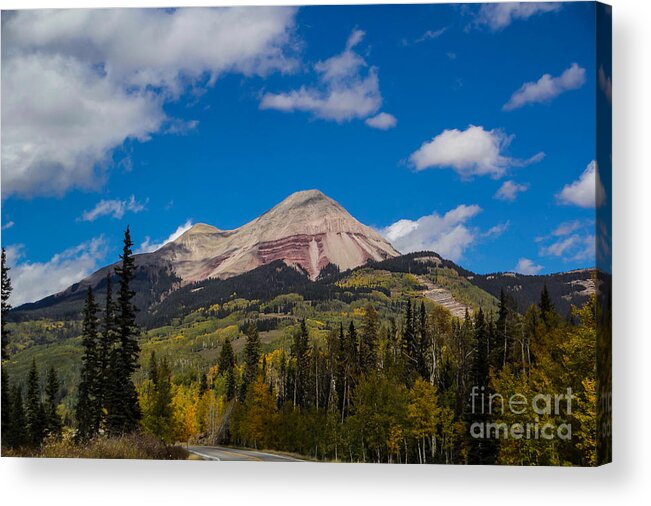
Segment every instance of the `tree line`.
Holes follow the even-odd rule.
[[[230,340],[225,338],[216,362],[194,379],[174,376],[169,357],[151,354],[143,381],[133,384],[140,350],[132,284],[135,273],[130,232],[126,229],[120,265],[115,269],[118,285],[115,300],[110,275],[103,308],[99,308],[92,289],[88,289],[84,305],[82,340],[83,352],[74,421],[68,421],[79,444],[98,437],[145,432],[168,444],[180,441],[233,444],[294,452],[318,459],[359,462],[505,464],[595,464],[596,424],[595,334],[598,309],[594,298],[581,308],[574,308],[571,318],[560,318],[545,286],[538,302],[520,315],[513,298],[501,291],[497,312],[478,310],[456,319],[444,308],[421,299],[403,299],[400,313],[381,317],[371,302],[365,305],[361,314],[330,325],[326,336],[317,338],[309,319],[296,322],[290,347],[264,352],[257,323],[251,320],[244,327],[245,345],[238,357]],[[487,396],[533,395],[537,392],[563,392],[570,386],[577,400],[571,413],[540,415],[540,423],[572,422],[572,441],[511,438],[475,438],[471,427],[485,423],[514,424],[522,419],[510,413],[477,411],[472,403],[477,391]],[[54,369],[47,372],[44,393],[39,390],[39,372],[34,361],[28,378],[26,400],[21,385],[10,385],[3,366],[3,446],[38,446],[47,437],[61,434],[61,418],[57,415],[58,381]],[[9,310],[8,298],[11,289],[3,251],[2,314]],[[3,327],[3,359],[7,334]]]
[[[592,464],[595,456],[594,347],[596,306],[594,300],[575,310],[573,320],[560,318],[545,287],[538,302],[523,315],[516,312],[514,300],[502,292],[498,312],[487,314],[481,309],[458,320],[442,307],[419,300],[405,300],[401,317],[382,320],[371,303],[365,306],[361,317],[332,327],[324,341],[315,338],[306,319],[297,323],[290,347],[263,353],[258,328],[252,321],[245,328],[245,344],[239,358],[227,338],[215,363],[195,380],[174,378],[165,359],[152,355],[148,374],[139,391],[145,429],[169,440],[191,440],[208,444],[221,443],[294,452],[318,459],[371,462],[500,464]],[[471,408],[473,391],[505,396],[564,391],[569,385],[577,395],[572,412],[540,417],[540,423],[570,421],[575,431],[572,440],[474,438],[470,429],[476,423],[518,423],[523,419],[508,412],[487,413]]]
[[[100,435],[117,436],[139,431],[141,415],[139,399],[132,377],[138,366],[139,348],[138,337],[140,332],[136,323],[136,308],[132,300],[136,294],[131,287],[136,273],[129,227],[125,231],[120,265],[114,269],[118,281],[117,296],[114,302],[111,274],[107,275],[107,290],[103,314],[95,301],[92,287],[88,288],[84,306],[82,340],[83,353],[77,399],[75,407],[74,438],[80,444]],[[11,386],[5,366],[2,370],[2,447],[17,449],[38,449],[47,437],[57,438],[61,435],[63,421],[57,411],[60,387],[56,371],[53,367],[47,373],[44,392],[41,392],[37,363],[34,359],[27,379],[26,399],[23,395],[23,386],[17,383]],[[2,359],[5,360],[9,334],[4,325],[6,315],[11,308],[8,301],[12,290],[4,248],[2,254]]]

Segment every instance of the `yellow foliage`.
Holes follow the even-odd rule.
[[[172,408],[173,406],[174,433],[177,441],[192,441],[200,433],[200,429],[198,417],[198,410],[199,398],[197,385],[188,386],[180,385],[175,385],[173,389]]]

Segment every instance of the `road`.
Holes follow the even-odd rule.
[[[207,460],[220,461],[251,461],[274,462],[303,462],[302,460],[295,458],[283,455],[261,452],[252,450],[236,449],[227,447],[215,446],[190,446],[185,448],[190,452],[199,456]]]

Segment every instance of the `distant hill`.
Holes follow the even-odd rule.
[[[568,314],[572,305],[580,306],[588,300],[589,296],[596,292],[596,269],[583,269],[568,272],[543,275],[526,275],[509,272],[480,275],[475,274],[467,277],[471,282],[494,296],[499,297],[502,289],[516,301],[518,310],[523,313],[530,305],[539,302],[541,292],[546,285],[557,311],[564,316]]]

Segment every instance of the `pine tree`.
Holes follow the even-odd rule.
[[[83,323],[82,344],[84,349],[75,415],[77,422],[77,439],[84,442],[98,433],[101,420],[101,411],[102,407],[98,395],[99,372],[98,361],[98,327],[99,323],[97,315],[98,307],[95,301],[92,289],[89,285],[85,302]]]
[[[121,255],[121,265],[114,269],[119,280],[118,296],[116,303],[115,327],[117,346],[112,349],[109,359],[109,382],[110,386],[106,404],[107,410],[107,429],[112,434],[122,434],[136,431],[141,416],[136,388],[133,382],[132,376],[138,366],[138,357],[140,350],[138,342],[139,330],[135,321],[136,309],[132,301],[135,293],[130,286],[135,276],[135,261],[132,254],[132,243],[129,226],[127,227],[124,237],[123,251]]]
[[[230,340],[226,338],[221,350],[218,362],[218,366],[219,374],[225,375],[226,381],[226,394],[227,400],[233,399],[235,395],[235,379],[234,374],[235,358],[232,346]]]
[[[295,334],[294,340],[294,344],[292,348],[292,354],[296,362],[295,375],[294,398],[294,404],[301,407],[306,405],[306,401],[308,390],[309,373],[310,367],[309,340],[309,336],[306,324],[305,319],[302,319],[300,325],[299,332]]]
[[[58,437],[61,433],[62,427],[62,421],[57,411],[59,391],[60,386],[57,374],[55,368],[51,367],[48,372],[46,380],[45,397],[46,395],[45,401],[46,431],[48,435]]]
[[[350,364],[348,360],[348,344],[344,332],[343,323],[340,323],[338,335],[338,340],[336,360],[336,375],[335,379],[337,396],[339,403],[339,410],[342,419],[342,421],[346,413],[346,408],[348,397],[348,391],[349,385],[348,381]]]
[[[158,382],[158,364],[156,358],[155,352],[152,350],[150,357],[148,375],[148,377],[152,382],[155,386]]]
[[[8,274],[9,268],[6,264],[6,251],[2,247],[1,254],[1,294],[0,337],[1,341],[0,358],[3,362],[7,357],[7,348],[9,340],[9,332],[5,325],[7,317],[11,307],[8,301],[12,290],[11,282]],[[14,421],[8,374],[4,365],[1,372],[2,381],[1,402],[1,422],[2,444],[5,445],[6,435],[12,431],[12,425]]]
[[[205,372],[202,372],[200,380],[199,393],[200,398],[208,389],[208,385],[207,376]]]
[[[34,358],[29,372],[27,383],[26,416],[26,421],[28,440],[28,444],[33,447],[40,447],[45,436],[46,422],[46,417],[44,407],[41,398],[41,392],[39,382],[39,375],[35,360]]]
[[[553,325],[558,319],[555,310],[553,302],[550,295],[546,284],[544,284],[541,294],[539,305],[541,319],[546,326],[549,327]]]
[[[430,347],[430,339],[427,321],[427,315],[424,301],[421,301],[416,336],[416,355],[415,359],[417,371],[421,377],[427,380],[431,379],[427,361],[427,354]]]
[[[9,446],[9,435],[12,430],[12,424],[14,420],[13,408],[10,388],[9,383],[8,374],[5,367],[2,367],[1,372],[1,427],[2,443],[3,447]]]
[[[466,411],[465,417],[468,424],[477,423],[484,425],[490,421],[488,400],[491,393],[489,386],[489,342],[490,336],[489,327],[481,307],[475,316],[474,325],[474,335],[473,356],[471,378],[471,396]],[[494,464],[496,457],[497,449],[495,440],[490,438],[471,438],[469,442],[468,459],[470,464]]]
[[[246,337],[246,343],[244,352],[245,356],[244,372],[243,375],[240,393],[240,401],[243,402],[246,396],[247,389],[256,379],[258,372],[258,366],[260,358],[260,343],[259,334],[256,325],[252,322],[247,326]]]
[[[12,388],[10,395],[11,399],[11,409],[12,419],[6,434],[6,443],[8,447],[15,448],[19,448],[25,446],[28,442],[27,424],[22,389],[17,385]],[[5,434],[3,431],[2,435],[3,443],[5,442]]]
[[[371,304],[367,304],[364,310],[364,314],[360,336],[359,351],[360,369],[362,373],[369,374],[377,368],[377,354],[379,327],[379,320],[378,313]]]
[[[110,362],[113,351],[117,345],[117,338],[115,328],[115,305],[113,301],[113,289],[111,273],[109,272],[106,278],[106,293],[105,306],[101,330],[97,352],[98,375],[97,388],[98,401],[101,407],[101,421],[105,423],[107,404],[107,398],[111,387],[110,366]]]
[[[498,345],[495,350],[495,359],[492,361],[499,370],[512,360],[514,341],[514,318],[517,313],[514,299],[506,294],[503,289],[500,292],[500,298],[496,328],[498,339]]]
[[[417,366],[417,356],[418,348],[416,340],[416,336],[412,306],[412,301],[408,299],[405,311],[405,318],[403,330],[402,341],[403,354],[405,367],[405,380],[409,383]]]
[[[1,317],[0,321],[1,329],[1,346],[0,357],[3,361],[7,356],[7,348],[9,340],[9,332],[5,326],[6,319],[11,308],[11,306],[8,301],[12,290],[12,287],[10,279],[8,275],[9,268],[6,264],[6,253],[5,248],[2,248],[1,253]]]
[[[351,375],[356,377],[359,373],[359,346],[356,328],[353,321],[351,319],[346,338],[346,349],[347,359],[351,365]]]
[[[155,385],[156,397],[154,408],[154,415],[157,426],[157,430],[155,434],[167,443],[173,442],[173,418],[172,401],[171,378],[171,374],[166,358],[161,361],[157,374],[157,381]]]

